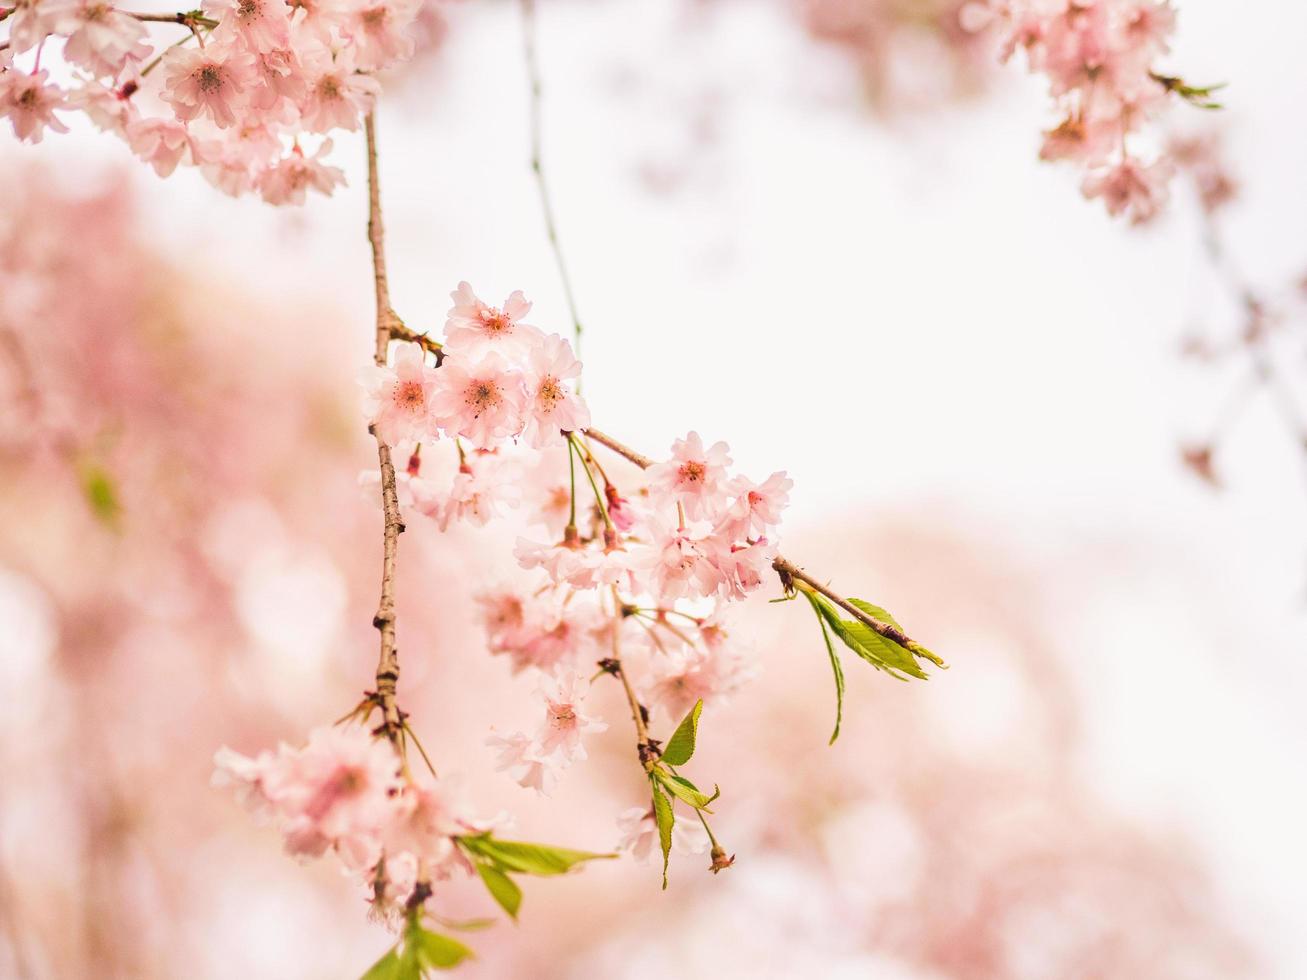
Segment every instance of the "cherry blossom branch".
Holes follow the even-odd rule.
[[[637,738],[637,751],[641,762],[647,771],[656,761],[658,756],[658,744],[649,735],[646,718],[646,710],[639,701],[626,673],[616,647],[616,629],[614,635],[614,656],[600,661],[600,666],[603,671],[617,678],[621,684],[630,709]],[[617,617],[619,622],[623,615],[622,608],[619,602]]]
[[[541,205],[546,231],[573,324],[573,344],[577,357],[581,357],[581,338],[583,331],[571,282],[560,241],[549,187],[543,164],[542,139],[542,85],[536,47],[536,21],[535,0],[521,0],[525,62],[529,85],[529,113],[531,165]]]
[[[383,565],[379,604],[373,622],[380,635],[380,651],[376,675],[376,695],[383,717],[382,730],[398,751],[402,745],[403,722],[396,700],[399,666],[395,640],[396,618],[394,591],[399,534],[404,530],[398,503],[395,472],[390,449],[373,426],[372,431],[377,440],[384,520],[383,537]],[[385,368],[390,341],[396,329],[406,330],[391,307],[384,246],[384,228],[381,208],[374,114],[369,112],[365,121],[369,199],[368,237],[371,246],[376,305],[375,363]]]
[[[389,329],[390,338],[395,341],[415,343],[425,351],[434,355],[438,367],[444,359],[443,345],[426,334],[416,332],[404,325],[398,316],[392,309],[391,313],[393,320]]]
[[[633,463],[641,469],[648,469],[654,465],[654,461],[649,457],[643,455],[619,442],[614,438],[593,428],[586,429],[584,435]]]
[[[772,564],[787,592],[792,591],[792,583],[797,580],[824,596],[859,621],[880,635],[910,650],[915,650],[918,646],[900,627],[880,621],[835,592],[781,555],[777,555]],[[626,446],[610,436],[591,427],[585,431],[584,435],[630,461],[642,469],[649,469],[655,463],[652,459]]]
[[[212,28],[217,26],[217,21],[203,16],[199,11],[192,11],[169,13],[140,13],[128,11],[120,11],[118,12],[142,22],[173,23],[191,28],[196,25]]]

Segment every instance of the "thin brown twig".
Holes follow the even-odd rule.
[[[550,191],[543,164],[542,133],[542,84],[536,45],[537,24],[536,19],[535,0],[521,0],[524,56],[529,86],[529,120],[532,173],[536,184],[547,235],[573,325],[575,355],[581,357],[581,340],[583,332],[572,285],[561,245]]]
[[[416,343],[425,351],[435,355],[437,366],[442,363],[444,356],[442,344],[424,333],[418,333],[405,326],[397,315],[392,312],[394,319],[390,328],[390,338],[395,341]]]
[[[625,607],[615,586],[611,590],[614,603],[614,619],[612,637],[612,657],[599,663],[603,671],[617,678],[621,684],[630,709],[637,738],[637,754],[646,771],[651,770],[659,755],[657,744],[650,738],[644,710],[625,672],[621,658],[620,641],[620,629]]]
[[[584,435],[633,463],[641,469],[648,469],[654,465],[654,461],[649,457],[643,455],[619,442],[614,438],[594,428],[589,428],[584,431]]]
[[[189,27],[196,25],[212,28],[217,26],[217,21],[203,16],[195,11],[160,13],[142,13],[126,11],[118,11],[118,12],[142,22],[173,23]]]
[[[399,752],[401,747],[403,722],[396,700],[399,666],[396,644],[396,614],[394,593],[399,534],[404,530],[397,497],[396,476],[390,448],[373,427],[378,448],[384,520],[382,576],[378,609],[373,621],[380,634],[380,651],[376,675],[377,696],[383,716],[382,731]],[[381,206],[374,116],[369,112],[365,124],[368,172],[369,204],[368,237],[372,252],[376,307],[376,322],[374,360],[378,366],[386,366],[389,345],[394,329],[403,326],[391,307],[384,246],[384,229]]]

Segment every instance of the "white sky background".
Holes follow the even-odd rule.
[[[584,322],[587,394],[598,425],[653,453],[690,428],[730,441],[740,468],[757,476],[785,467],[797,482],[790,527],[879,510],[981,529],[995,549],[1043,571],[1066,619],[1061,644],[1081,670],[1090,743],[1082,765],[1100,793],[1195,840],[1208,856],[1236,921],[1275,957],[1279,977],[1307,977],[1307,943],[1295,914],[1307,907],[1302,701],[1307,689],[1307,485],[1299,456],[1261,403],[1236,430],[1219,462],[1230,486],[1213,495],[1179,468],[1177,442],[1205,428],[1227,383],[1181,362],[1175,352],[1185,317],[1213,302],[1190,201],[1182,196],[1163,225],[1134,232],[1079,198],[1072,169],[1037,164],[1038,129],[1048,122],[1041,84],[1015,65],[981,102],[885,124],[859,103],[856,77],[836,52],[810,44],[780,4],[734,2],[691,13],[678,3],[546,1],[540,14],[549,172]],[[566,334],[568,324],[528,174],[525,88],[514,4],[454,4],[449,45],[381,114],[380,139],[394,301],[413,327],[440,329],[450,289],[463,277],[492,300],[520,287],[537,302],[533,321]],[[1239,262],[1270,287],[1307,268],[1304,110],[1307,10],[1301,4],[1185,2],[1181,6],[1181,44],[1171,64],[1192,81],[1229,80],[1224,117],[1247,196],[1229,224]],[[165,242],[209,266],[222,289],[310,290],[369,321],[362,138],[343,137],[335,154],[352,179],[349,191],[293,214],[223,197],[191,173],[162,182],[138,168]],[[26,152],[71,169],[70,139],[90,162],[128,158],[112,139],[81,132]],[[949,651],[953,705],[965,704],[965,651]],[[894,609],[894,560],[887,555],[874,599]],[[652,193],[641,175],[650,165],[677,178],[668,192]],[[694,142],[705,111],[713,141]],[[371,348],[370,332],[359,330],[360,362]]]

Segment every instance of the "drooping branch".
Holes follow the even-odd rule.
[[[581,339],[583,331],[571,282],[559,237],[552,199],[543,163],[542,114],[542,83],[539,68],[536,41],[536,21],[535,0],[521,0],[523,28],[524,55],[529,87],[529,118],[532,174],[535,180],[547,234],[573,325],[573,344],[577,357],[581,357]]]
[[[143,13],[127,11],[118,12],[142,22],[173,23],[192,28],[197,25],[212,28],[216,27],[218,22],[211,18],[205,17],[197,11],[159,13]]]
[[[399,751],[402,744],[403,722],[396,700],[399,667],[396,643],[395,581],[399,535],[404,529],[398,503],[395,471],[390,449],[373,426],[372,431],[377,440],[384,522],[383,531],[383,564],[379,603],[373,622],[380,634],[380,650],[376,675],[376,696],[383,716],[382,731]],[[371,247],[376,306],[375,363],[382,368],[386,365],[392,330],[404,328],[391,307],[384,246],[384,228],[381,205],[374,114],[368,113],[365,124],[368,173],[369,208],[368,237]]]

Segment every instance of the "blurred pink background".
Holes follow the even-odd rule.
[[[927,683],[903,685],[850,663],[843,736],[826,747],[834,707],[827,659],[810,613],[755,597],[742,620],[759,677],[705,721],[697,765],[725,776],[715,827],[739,862],[720,876],[682,858],[665,893],[653,868],[622,859],[561,880],[527,882],[522,921],[470,936],[480,959],[463,972],[482,977],[1299,977],[1307,975],[1302,847],[1307,525],[1301,451],[1257,400],[1219,447],[1220,493],[1180,466],[1178,446],[1210,425],[1231,368],[1198,369],[1177,353],[1193,326],[1236,322],[1204,258],[1195,205],[1181,193],[1158,226],[1130,231],[1079,198],[1073,175],[1035,160],[1045,106],[1037,81],[994,65],[946,28],[955,4],[840,0],[650,4],[570,1],[540,5],[547,159],[584,321],[587,397],[599,426],[652,453],[691,428],[729,441],[744,472],[785,468],[796,481],[785,552],[893,611],[952,665]],[[391,941],[349,882],[320,866],[299,866],[208,779],[219,744],[249,753],[345,713],[372,680],[380,515],[356,481],[374,463],[353,383],[372,346],[361,140],[337,147],[351,187],[291,212],[223,197],[190,172],[160,182],[114,141],[78,130],[35,147],[0,146],[0,977],[339,978],[359,975]],[[525,87],[513,4],[441,4],[438,42],[398,80],[379,120],[394,296],[412,326],[437,328],[459,278],[497,296],[522,287],[552,330],[568,323],[526,169]],[[419,526],[404,536],[399,588],[404,706],[442,770],[466,775],[481,811],[511,810],[522,836],[605,850],[617,842],[616,815],[642,798],[618,699],[606,688],[593,696],[614,725],[547,801],[493,772],[486,732],[523,724],[531,688],[486,654],[471,602],[512,549],[509,534]],[[1224,112],[1185,117],[1223,130],[1243,197],[1222,220],[1229,247],[1256,285],[1273,290],[1307,270],[1299,50],[1307,13],[1294,4],[1185,2],[1174,60],[1195,77],[1229,80]],[[451,916],[490,915],[492,904],[471,882],[443,892]]]

